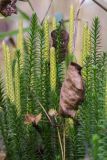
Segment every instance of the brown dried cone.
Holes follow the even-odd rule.
[[[15,15],[17,13],[16,4],[17,0],[0,0],[0,12],[3,16],[7,17],[8,16],[12,16],[10,15],[14,13]]]
[[[82,68],[78,64],[71,62],[71,64],[69,65],[67,73],[61,89],[60,98],[60,114],[65,117],[68,117],[75,118],[76,114],[76,113],[78,109],[79,104],[81,104],[82,103],[84,99],[85,91],[84,82],[81,75],[81,70]]]
[[[62,29],[60,34],[61,42],[61,54],[62,52],[61,58],[61,62],[64,60],[67,53],[67,49],[69,40],[69,35],[67,31],[63,29]],[[57,48],[57,39],[58,33],[57,35],[57,30],[53,30],[51,33],[52,41],[52,46],[55,48]]]

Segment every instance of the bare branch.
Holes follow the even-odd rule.
[[[47,16],[50,9],[53,2],[53,0],[51,0],[51,1],[47,10],[44,17],[43,18],[43,19],[41,23],[42,25],[46,17]]]
[[[95,0],[91,0],[95,3],[101,8],[105,11],[107,12],[107,8],[97,1]]]

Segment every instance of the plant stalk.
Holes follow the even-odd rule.
[[[101,8],[105,11],[107,12],[107,8],[100,3],[95,0],[91,0],[95,3]]]
[[[50,123],[52,124],[52,122],[47,112],[43,106],[40,102],[39,100],[38,103],[43,110],[47,117]]]
[[[60,145],[61,153],[62,160],[64,160],[64,158],[63,145],[62,144],[60,132],[58,127],[57,125],[57,130],[59,142]],[[57,119],[55,118],[56,123],[57,123]]]
[[[63,131],[63,160],[65,160],[65,153],[66,155],[65,151],[66,153],[65,146],[65,142],[66,144],[65,139],[65,121],[64,119]]]

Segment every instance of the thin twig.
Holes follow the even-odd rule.
[[[107,12],[107,8],[97,1],[95,0],[91,0],[95,3],[101,8],[105,11]]]
[[[28,3],[31,8],[33,12],[34,10],[34,9],[30,1],[31,0],[20,0],[18,1],[28,2]]]
[[[30,1],[31,0],[20,0],[18,1],[28,2],[29,6],[31,7],[32,11],[36,13],[38,19],[39,25],[40,23],[41,25],[40,20],[38,16],[33,7]]]
[[[52,124],[52,122],[47,112],[43,106],[38,99],[38,103],[43,110],[51,124]]]
[[[63,150],[63,145],[62,144],[60,132],[58,126],[57,128],[57,132],[59,141],[61,152],[62,160],[65,160],[63,159],[64,155]],[[55,118],[56,123],[57,123],[57,119]]]
[[[61,151],[62,160],[65,160],[63,159],[64,155],[63,150],[61,139],[61,138],[58,126],[57,128],[58,138],[59,140]]]
[[[46,17],[47,16],[50,9],[53,2],[53,0],[51,0],[51,1],[47,10],[44,17],[43,18],[42,23],[41,21],[41,25],[42,25]]]
[[[65,153],[66,155],[65,150],[65,121],[64,119],[63,131],[63,160],[65,160]]]
[[[30,1],[31,0],[27,0],[29,4],[30,8],[31,6],[32,11],[34,11],[34,9]]]
[[[86,0],[81,0],[81,3],[80,1],[79,7],[76,14],[75,18],[74,29],[73,42],[73,53],[75,53],[76,46],[76,42],[78,29],[78,19],[80,11],[81,8],[85,1]]]

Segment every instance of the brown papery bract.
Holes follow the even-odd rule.
[[[60,114],[65,117],[69,117],[74,118],[76,114],[77,109],[78,111],[78,106],[82,103],[84,99],[85,91],[84,83],[83,79],[81,75],[81,71],[82,67],[77,64],[72,62],[69,66],[67,72],[66,76],[61,89],[60,98]]]

